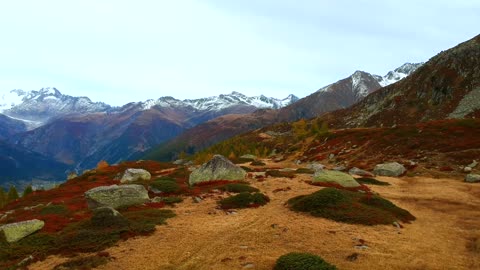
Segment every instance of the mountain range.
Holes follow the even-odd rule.
[[[62,94],[57,88],[43,88],[39,90],[25,91],[17,89],[1,94],[0,107],[0,138],[19,149],[27,149],[38,154],[44,159],[50,159],[53,164],[65,164],[59,167],[80,171],[94,167],[101,159],[111,163],[143,157],[145,153],[156,158],[173,159],[180,151],[193,152],[238,134],[274,123],[315,117],[323,113],[351,106],[383,86],[403,79],[423,64],[407,63],[383,76],[373,75],[367,72],[357,71],[349,77],[324,87],[307,97],[300,99],[292,94],[282,100],[263,96],[249,97],[237,92],[199,99],[191,99],[179,100],[169,96],[138,102],[133,102],[117,107],[100,102],[93,102],[87,97],[76,97]]]

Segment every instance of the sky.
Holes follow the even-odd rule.
[[[151,0],[16,0],[12,1],[0,1],[0,92],[16,89],[37,90],[43,87],[57,87],[62,93],[77,96],[88,96],[93,100],[115,105],[165,96],[172,96],[180,99],[205,97],[237,91],[251,96],[260,94],[280,98],[292,93],[300,97],[308,95],[320,88],[350,75],[357,69],[382,75],[406,62],[424,62],[438,53],[480,34],[480,0],[408,0],[384,1],[266,0],[177,0],[173,1]]]

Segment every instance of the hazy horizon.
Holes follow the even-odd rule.
[[[8,1],[0,4],[0,23],[4,41],[0,46],[0,93],[14,89],[37,90],[43,87],[57,87],[62,93],[74,96],[87,96],[93,100],[119,106],[129,102],[172,96],[178,99],[192,99],[229,93],[236,91],[251,96],[263,94],[270,97],[283,98],[290,94],[303,97],[358,70],[383,75],[407,62],[424,62],[435,55],[477,35],[480,22],[480,3],[473,1],[424,1],[420,3],[413,1],[335,1],[243,1],[239,3],[215,0],[201,1],[187,0],[171,2],[144,1],[87,1],[77,2],[50,0],[46,1]]]

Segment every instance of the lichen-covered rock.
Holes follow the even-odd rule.
[[[316,171],[313,177],[313,183],[318,183],[322,182],[339,184],[343,187],[358,187],[361,185],[350,175],[339,171],[325,170],[318,170],[320,171]]]
[[[475,183],[480,182],[480,175],[478,174],[468,174],[467,176],[466,174],[465,181],[471,183]]]
[[[147,181],[151,179],[151,174],[147,171],[143,169],[138,169],[128,168],[124,173],[121,179],[120,180],[121,183],[130,182],[136,181],[143,180]]]
[[[257,159],[257,156],[250,154],[246,154],[239,157],[242,159],[250,159],[254,160]]]
[[[401,164],[396,162],[392,162],[390,163],[379,164],[374,167],[374,174],[382,176],[386,176],[397,177],[402,175],[406,172],[406,168]]]
[[[317,163],[312,163],[308,165],[307,168],[307,169],[311,169],[315,171],[322,170],[325,168],[325,165]]]
[[[102,186],[94,188],[89,190],[84,194],[88,203],[88,207],[92,209],[106,206],[111,207],[115,209],[121,207],[142,204],[149,201],[148,193],[144,186],[140,185],[112,185],[110,186]]]
[[[37,231],[42,229],[45,225],[44,221],[39,220],[36,219],[32,220],[14,223],[4,225],[0,227],[0,231],[4,234],[6,242],[15,242],[27,236],[36,232]]]
[[[357,168],[358,167],[354,167],[349,170],[349,174],[354,175],[356,175],[364,177],[374,177],[374,174],[370,172]]]
[[[246,171],[239,167],[234,164],[224,157],[220,155],[215,155],[211,160],[204,164],[199,168],[195,170],[190,174],[189,181],[190,186],[202,182],[221,180],[227,180],[231,181],[244,180],[246,173]]]

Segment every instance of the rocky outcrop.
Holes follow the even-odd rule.
[[[340,185],[343,187],[358,187],[361,185],[350,175],[339,171],[323,170],[318,170],[320,171],[316,171],[313,177],[313,183],[319,183],[323,182],[328,183],[332,183]]]
[[[477,183],[480,182],[480,175],[478,174],[467,174],[465,178],[465,182],[473,183]]]
[[[138,169],[128,168],[124,173],[121,179],[120,180],[121,183],[139,181],[139,180],[143,180],[147,181],[151,179],[151,173],[143,169]]]
[[[375,175],[370,172],[360,169],[356,167],[354,167],[349,170],[349,174],[354,175],[356,175],[364,177],[375,177],[373,176]]]
[[[35,219],[33,220],[25,221],[21,222],[13,223],[1,226],[0,228],[0,232],[3,232],[6,241],[11,243],[20,240],[25,237],[36,232],[37,231],[42,229],[45,225],[44,221]]]
[[[84,195],[85,195],[89,208],[93,209],[106,206],[111,207],[115,209],[121,207],[142,204],[149,201],[148,193],[146,189],[141,185],[112,185],[110,186],[105,186],[97,187],[87,191]]]
[[[211,160],[204,164],[199,168],[195,170],[190,174],[189,181],[190,186],[202,182],[221,180],[228,180],[232,181],[241,180],[245,179],[246,171],[232,163],[231,161],[220,155],[215,155]]]
[[[396,162],[392,162],[390,163],[379,164],[374,167],[374,173],[377,175],[384,176],[397,177],[402,175],[406,172],[406,168],[401,164]]]

